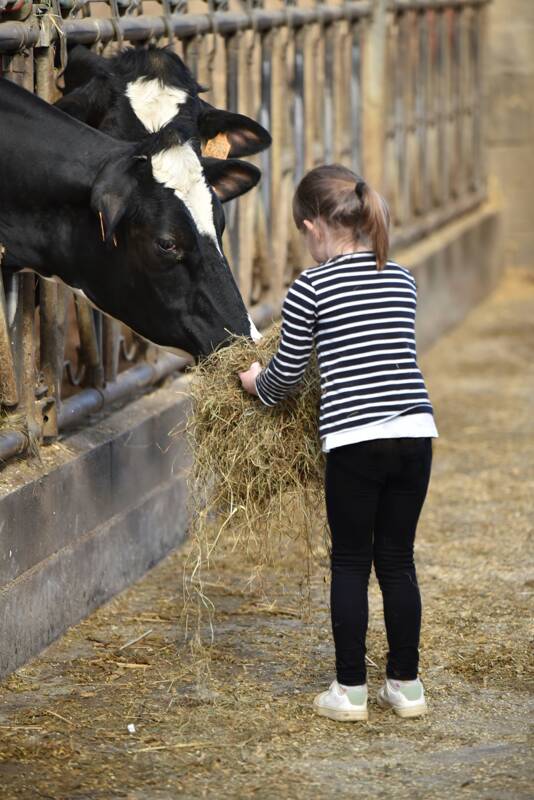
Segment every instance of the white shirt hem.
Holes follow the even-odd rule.
[[[382,423],[361,426],[350,430],[328,434],[323,438],[322,448],[323,452],[328,452],[333,449],[350,444],[377,439],[390,438],[415,438],[422,437],[439,438],[433,415],[427,412],[415,414],[397,416]]]

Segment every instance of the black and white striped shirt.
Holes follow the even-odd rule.
[[[317,352],[321,384],[319,432],[322,439],[334,433],[347,432],[364,426],[378,424],[400,416],[434,412],[416,358],[415,323],[417,291],[415,280],[408,270],[391,261],[381,271],[377,271],[375,255],[370,252],[359,252],[335,257],[324,264],[305,270],[290,288],[283,305],[281,339],[278,351],[258,377],[256,383],[259,399],[269,407],[283,399],[302,378],[315,343]]]

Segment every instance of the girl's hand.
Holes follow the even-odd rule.
[[[253,362],[247,371],[238,373],[240,379],[243,387],[249,394],[257,396],[256,381],[257,376],[261,373],[262,369],[259,362]]]

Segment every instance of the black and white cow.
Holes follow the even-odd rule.
[[[122,321],[151,342],[165,347],[184,349],[196,356],[207,354],[231,334],[256,335],[220,244],[224,221],[221,203],[247,190],[259,180],[260,172],[252,165],[239,160],[201,159],[198,142],[187,140],[179,126],[168,125],[139,143],[120,142],[72,118],[5,79],[0,79],[0,112],[2,131],[0,150],[0,241],[5,247],[4,265],[11,270],[30,267],[45,277],[56,277],[85,295],[97,308]]]
[[[244,115],[218,109],[198,97],[203,90],[182,60],[169,48],[128,49],[109,59],[100,56],[78,44],[70,51],[65,76],[65,96],[56,103],[63,110],[81,120],[117,138],[129,141],[137,141],[171,123],[178,125],[193,138],[205,143],[223,132],[227,138],[230,148],[228,155],[232,158],[252,155],[268,147],[272,141],[269,133],[254,120]]]

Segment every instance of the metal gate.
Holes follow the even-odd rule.
[[[169,45],[186,61],[200,83],[208,87],[208,101],[256,118],[272,132],[273,146],[255,159],[263,172],[261,187],[227,206],[226,251],[251,314],[260,325],[277,316],[287,285],[306,262],[290,213],[293,186],[306,170],[321,162],[338,161],[359,170],[384,191],[392,209],[395,245],[413,242],[483,201],[485,192],[481,113],[484,0],[361,0],[357,2],[247,2],[163,0],[50,0],[46,3],[13,0],[0,15],[1,73],[51,102],[59,97],[68,44],[82,43],[107,56],[124,46]],[[99,313],[67,289],[24,272],[0,289],[0,460],[26,453],[109,404],[132,396],[186,365],[188,356],[181,358],[149,346],[114,320]],[[35,281],[40,281],[40,308],[35,307]]]

